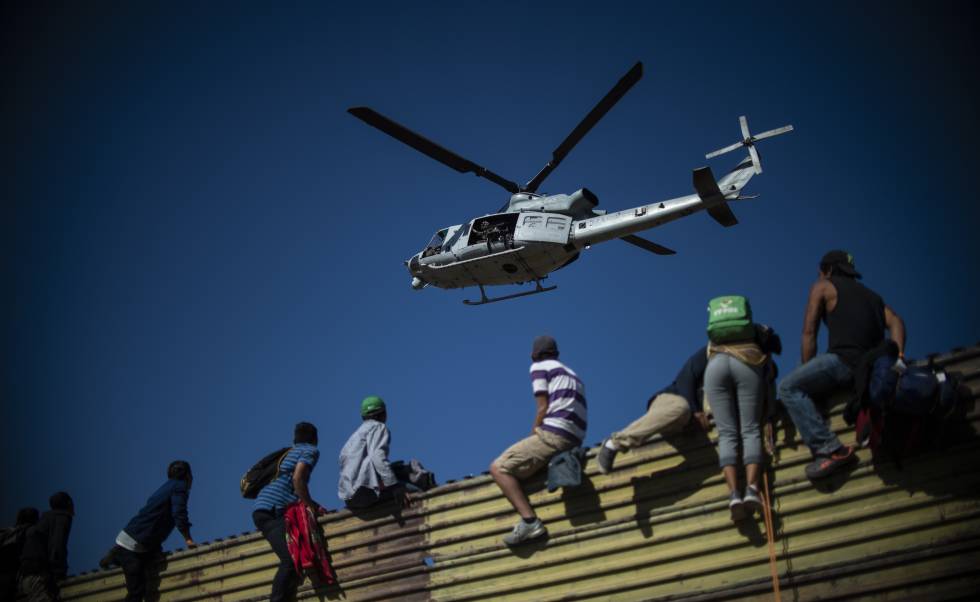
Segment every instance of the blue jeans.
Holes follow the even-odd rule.
[[[822,400],[842,388],[850,385],[853,378],[852,369],[835,354],[825,353],[816,356],[808,362],[797,367],[781,381],[778,390],[779,396],[804,441],[816,456],[828,456],[843,445],[831,430],[816,405],[814,398]]]

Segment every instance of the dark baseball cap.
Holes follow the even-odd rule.
[[[841,273],[860,279],[862,276],[855,268],[853,255],[843,250],[833,250],[826,253],[820,261],[821,270],[825,270],[832,267],[835,268]]]
[[[555,357],[558,355],[558,347],[555,339],[546,335],[535,337],[532,347],[532,358],[536,361],[543,355]]]

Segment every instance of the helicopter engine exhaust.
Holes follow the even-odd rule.
[[[584,210],[589,210],[596,206],[599,201],[597,196],[591,191],[586,188],[582,188],[569,195],[568,200],[568,206],[574,208],[583,207]]]

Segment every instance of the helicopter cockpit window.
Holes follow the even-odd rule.
[[[466,235],[469,233],[470,225],[468,223],[460,227],[457,227],[453,234],[447,239],[443,245],[443,251],[449,251],[461,237]]]
[[[430,240],[426,246],[422,254],[423,257],[427,257],[441,252],[443,244],[448,228],[438,231]]]

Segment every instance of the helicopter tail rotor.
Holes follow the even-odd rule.
[[[710,159],[729,152],[736,150],[741,147],[747,147],[753,168],[756,175],[762,173],[761,163],[759,155],[755,145],[757,141],[792,131],[794,126],[789,125],[766,131],[756,135],[752,135],[748,127],[746,116],[740,116],[739,119],[740,128],[743,138],[740,142],[730,145],[709,153],[705,155],[706,159]]]

